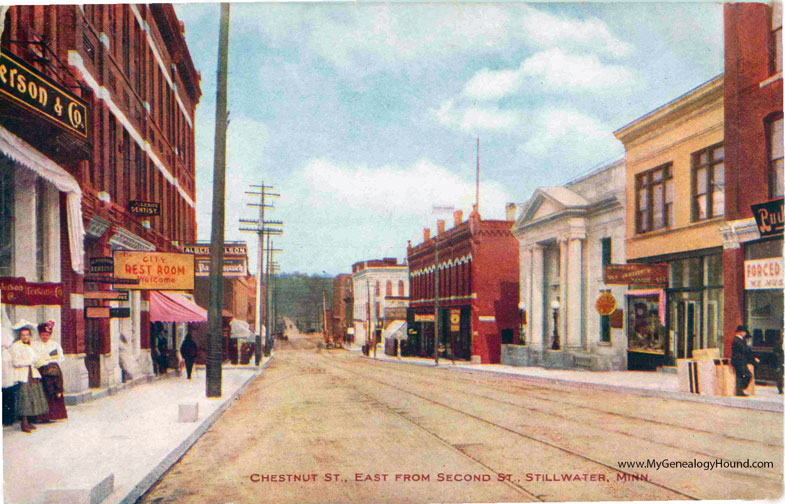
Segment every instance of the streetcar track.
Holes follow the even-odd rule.
[[[348,373],[362,377],[406,394],[414,396],[429,403],[436,405],[474,419],[481,422],[532,441],[541,444],[601,466],[616,472],[624,474],[634,478],[640,477],[640,474],[626,471],[559,445],[551,442],[528,435],[470,413],[466,412],[397,386],[389,384],[370,376],[350,370],[343,366],[338,365],[339,368]],[[693,496],[681,491],[651,480],[638,479],[640,482],[649,484],[676,494],[691,500],[701,500],[700,498]],[[429,432],[424,426],[419,427]],[[328,358],[324,354],[319,357]]]
[[[569,401],[555,399],[537,394],[537,387],[531,386],[523,386],[501,382],[502,386],[512,390],[503,391],[497,388],[500,392],[515,395],[513,390],[525,391],[530,397],[554,403],[626,419],[636,420],[660,426],[676,428],[719,437],[735,441],[757,444],[767,447],[782,448],[782,444],[774,444],[724,433],[651,419],[634,415],[627,415],[595,407],[579,404]],[[487,399],[528,409],[528,407],[480,395],[474,394]],[[549,390],[563,395],[567,392],[546,384],[542,385]],[[419,376],[415,373],[398,368],[395,370],[406,376]],[[362,359],[358,361],[369,368],[375,367],[372,362]],[[451,378],[437,377],[441,382],[456,383]],[[477,383],[460,376],[461,381],[465,383]],[[605,391],[598,391],[602,393],[612,393]],[[488,378],[498,379],[496,376]],[[546,414],[550,413],[539,411]]]

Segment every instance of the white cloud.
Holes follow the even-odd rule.
[[[479,71],[466,83],[461,94],[466,97],[471,99],[486,100],[493,100],[502,98],[518,91],[521,85],[521,74],[520,70],[514,70],[506,69],[495,71],[484,68]]]
[[[441,105],[434,115],[441,124],[460,131],[475,133],[486,131],[507,133],[515,131],[521,125],[521,116],[518,110],[504,110],[494,105],[478,106],[469,106],[462,104],[456,105],[455,100],[448,100]]]
[[[343,165],[324,159],[314,159],[307,164],[303,172],[303,179],[308,188],[310,205],[325,208],[347,208],[395,218],[428,215],[434,204],[452,205],[457,209],[470,209],[475,197],[475,181],[463,178],[459,175],[426,159],[420,160],[409,166],[387,166],[372,168],[364,165],[356,166]],[[493,203],[489,208],[498,207],[497,217],[503,216],[504,203],[510,200],[509,193],[493,181],[483,181],[480,188],[485,200]]]
[[[550,47],[557,46],[573,48],[588,49],[601,52],[609,56],[618,58],[630,55],[634,50],[634,46],[613,36],[605,23],[595,18],[581,19],[558,15],[528,7],[526,7],[526,15],[522,17],[522,26],[528,40],[533,45],[541,47]]]
[[[568,160],[572,164],[579,165],[592,159],[605,159],[622,153],[623,149],[619,141],[613,136],[611,127],[594,117],[570,107],[548,107],[533,111],[529,115],[528,139],[518,149],[523,153],[539,159]]]
[[[632,71],[624,66],[603,64],[597,56],[593,54],[580,55],[567,53],[560,48],[553,48],[538,53],[528,58],[521,64],[520,71],[523,76],[531,77],[541,84],[545,90],[554,91],[584,91],[601,92],[629,88],[635,85],[636,79]]]

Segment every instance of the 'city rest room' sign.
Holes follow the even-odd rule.
[[[138,285],[125,286],[130,289],[151,290],[192,290],[194,286],[194,258],[193,254],[153,252],[123,251],[115,251],[113,255],[114,259],[114,275],[118,278],[134,279],[139,281]]]

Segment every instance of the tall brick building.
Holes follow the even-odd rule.
[[[483,363],[499,363],[503,337],[511,343],[519,325],[519,279],[518,242],[511,232],[515,216],[507,220],[483,220],[475,210],[466,221],[462,221],[462,212],[456,211],[454,216],[455,226],[445,231],[444,221],[438,221],[437,235],[432,238],[428,229],[424,230],[424,241],[418,245],[408,247],[410,302],[408,321],[408,346],[411,353],[432,356],[434,343],[435,279],[436,251],[438,246],[439,290],[439,341],[445,355],[464,360],[479,360]]]
[[[123,333],[142,365],[149,361],[149,293],[132,291],[128,300],[111,305],[130,308],[130,319],[84,321],[84,306],[101,302],[83,299],[85,290],[107,289],[108,285],[83,282],[92,258],[110,257],[113,250],[180,251],[182,244],[195,240],[194,111],[201,95],[199,77],[186,47],[183,30],[171,5],[83,5],[14,6],[5,11],[1,43],[2,54],[0,106],[5,110],[0,116],[0,204],[0,275],[6,282],[51,283],[60,296],[45,305],[11,304],[5,298],[4,319],[56,319],[56,333],[68,357],[64,368],[66,392],[77,396],[92,387],[112,387],[121,381],[118,354],[119,336]],[[159,216],[139,216],[129,211],[131,201],[155,202],[161,206]],[[17,80],[15,87],[2,77],[25,74],[26,87]]]
[[[782,218],[783,212],[783,107],[781,3],[732,3],[724,5],[725,73],[724,105],[725,125],[725,224],[722,229],[725,297],[724,312],[724,332],[731,335],[737,324],[746,323],[753,336],[753,348],[764,353],[781,342],[783,314],[782,268],[783,260]],[[764,204],[761,209],[781,224],[770,229],[756,224],[754,206]],[[725,356],[730,355],[732,337],[727,337],[724,342]],[[771,371],[759,369],[761,377]]]

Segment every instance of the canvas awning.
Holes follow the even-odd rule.
[[[150,291],[150,305],[149,312],[151,321],[184,323],[182,322],[196,323],[207,322],[207,311],[180,294],[157,291]]]

